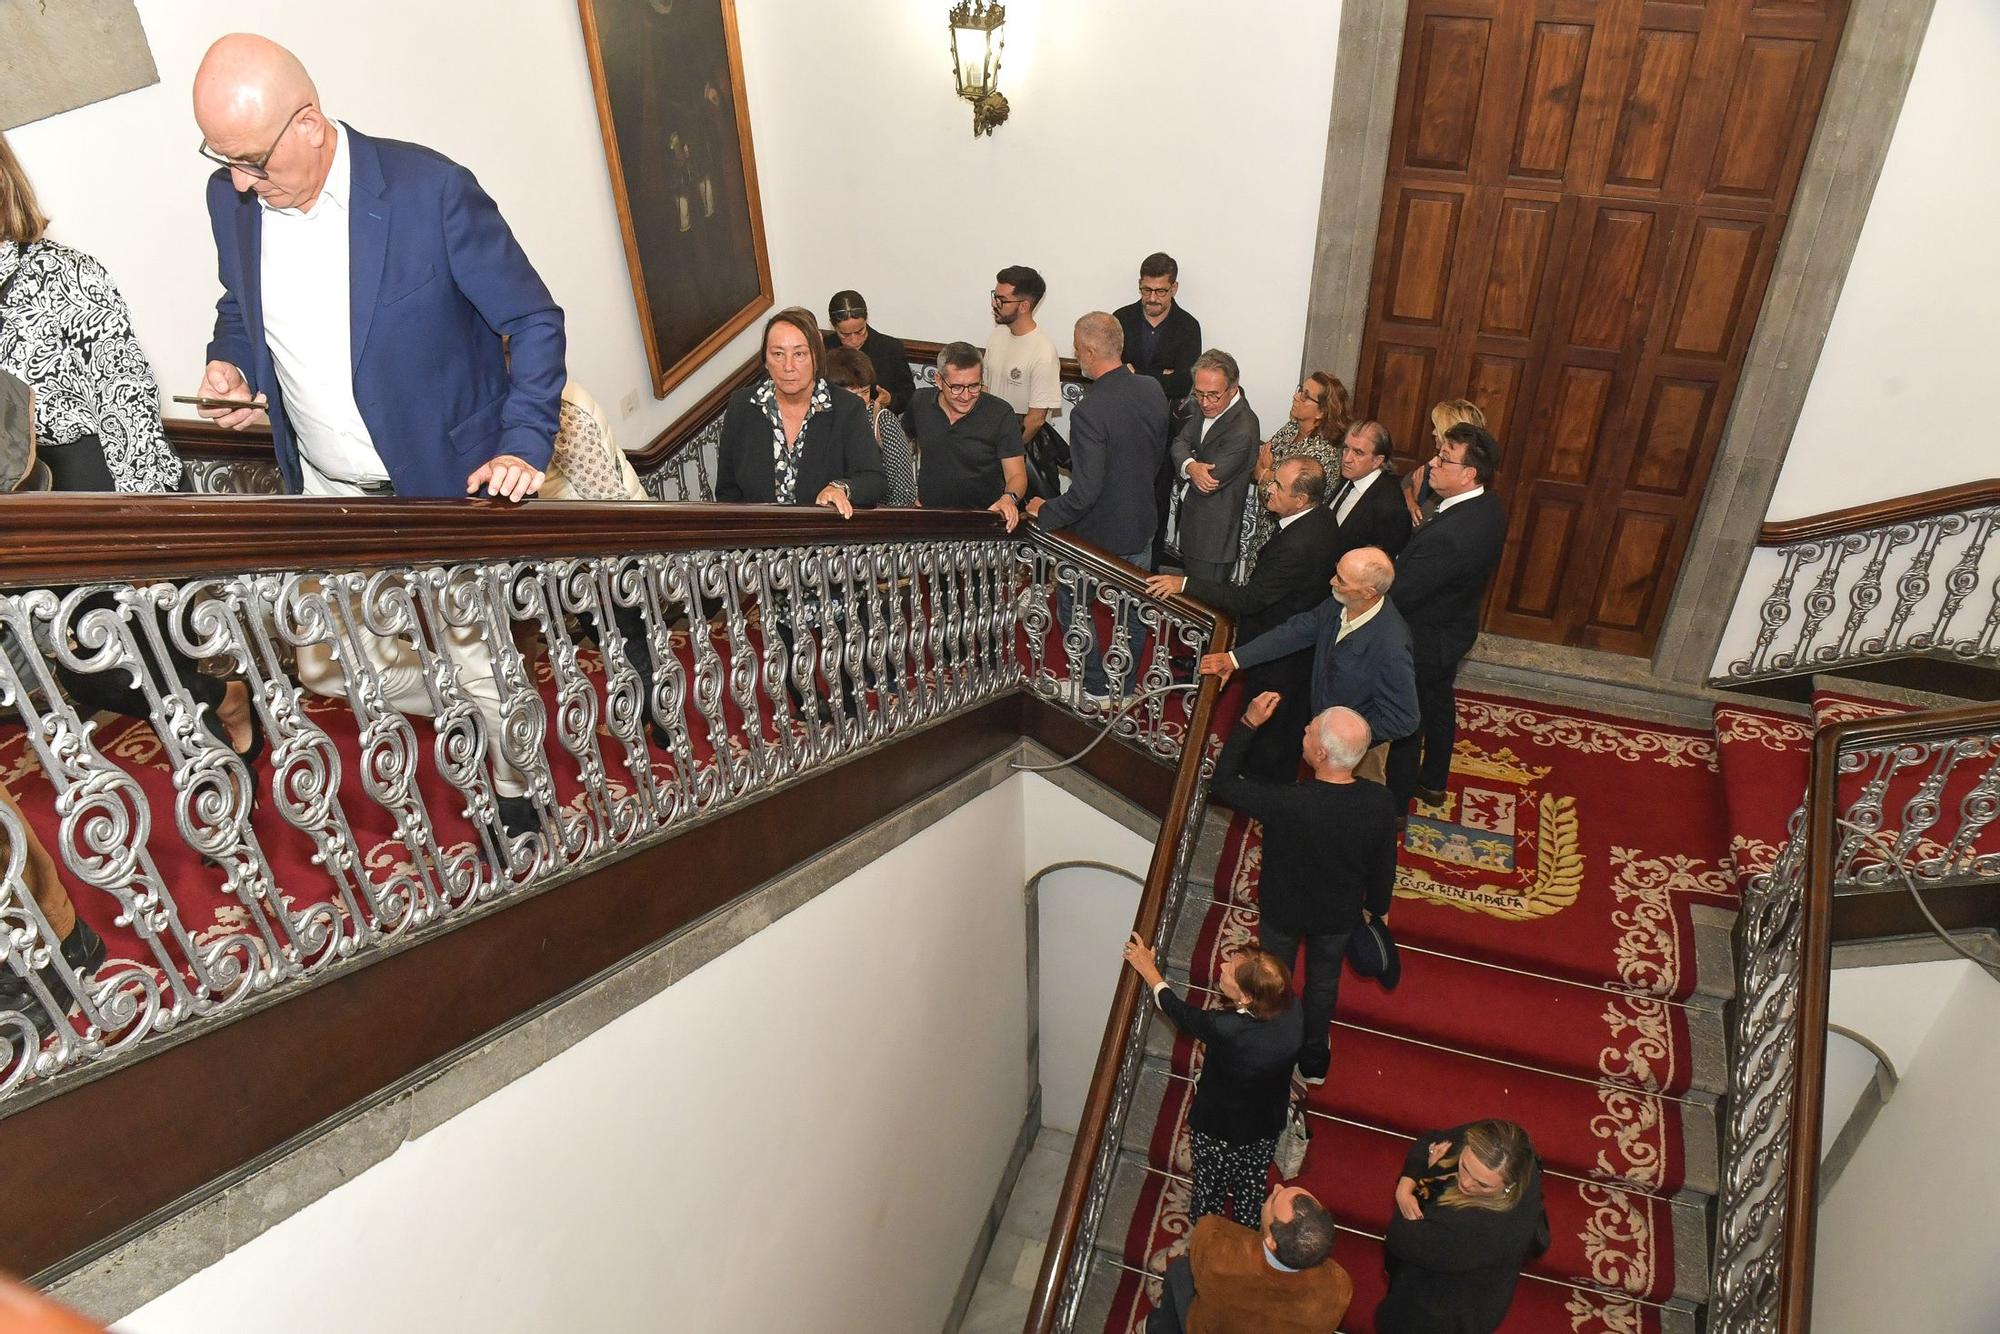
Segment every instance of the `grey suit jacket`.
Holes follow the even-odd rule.
[[[1200,431],[1206,419],[1197,411],[1185,423],[1173,445],[1173,467],[1177,477],[1183,465],[1193,459],[1212,465],[1220,485],[1214,492],[1204,492],[1185,480],[1179,515],[1179,548],[1183,557],[1214,562],[1236,561],[1246,494],[1252,479],[1261,436],[1258,420],[1245,395],[1239,394],[1237,400],[1216,419],[1204,435]]]

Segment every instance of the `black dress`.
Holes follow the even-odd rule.
[[[1439,1204],[1438,1197],[1455,1176],[1458,1154],[1463,1151],[1466,1126],[1419,1136],[1406,1157],[1402,1173],[1413,1180],[1423,1207],[1423,1220],[1412,1223],[1393,1207],[1385,1241],[1391,1285],[1375,1315],[1379,1334],[1489,1334],[1505,1319],[1521,1267],[1545,1245],[1545,1222],[1539,1164],[1530,1164],[1519,1202],[1505,1211]],[[1429,1146],[1442,1138],[1451,1145],[1436,1167],[1428,1163]]]

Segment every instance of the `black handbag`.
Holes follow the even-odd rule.
[[[1027,467],[1029,497],[1038,496],[1046,500],[1054,499],[1061,493],[1060,472],[1070,465],[1071,459],[1067,441],[1046,422],[1024,445],[1024,461]]]

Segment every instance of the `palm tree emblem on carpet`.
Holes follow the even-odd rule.
[[[1584,871],[1574,796],[1540,790],[1553,768],[1525,763],[1505,746],[1489,753],[1470,739],[1460,739],[1453,752],[1453,784],[1441,805],[1418,804],[1408,822],[1395,885],[1398,896],[1423,899],[1509,920],[1528,920],[1556,914],[1576,902]]]

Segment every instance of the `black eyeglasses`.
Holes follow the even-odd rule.
[[[309,102],[294,110],[270,148],[254,160],[248,159],[232,159],[217,153],[209,147],[204,136],[198,147],[198,153],[206,159],[229,169],[259,179],[269,179],[267,165],[298,115],[313,104]]]

